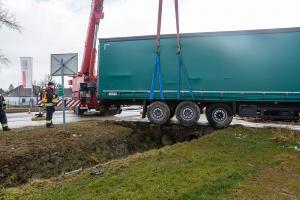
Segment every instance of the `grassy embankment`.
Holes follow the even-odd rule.
[[[36,180],[22,187],[6,189],[3,192],[6,199],[131,199],[176,199],[180,200],[189,199],[285,199],[300,199],[300,152],[295,148],[300,146],[300,138],[299,133],[287,130],[273,129],[256,129],[235,127],[218,131],[191,142],[180,143],[157,150],[153,150],[143,153],[139,153],[119,160],[115,160],[105,163],[102,167],[104,172],[103,176],[92,176],[88,169],[80,174],[66,178],[45,180]]]

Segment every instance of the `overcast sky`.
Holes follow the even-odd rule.
[[[0,88],[7,88],[11,82],[15,87],[20,83],[21,77],[19,57],[24,57],[28,56],[34,58],[34,80],[42,80],[50,71],[50,53],[61,53],[78,52],[80,56],[79,61],[81,62],[88,22],[90,9],[90,0],[0,0],[9,9],[11,13],[15,14],[23,29],[23,33],[14,32],[5,28],[0,29],[0,47],[11,61],[9,67],[2,68],[0,72]],[[267,28],[292,27],[300,27],[300,0],[295,0],[180,0],[181,22],[181,32],[194,32],[228,30],[256,29]],[[108,37],[155,34],[156,30],[157,10],[158,0],[105,0],[105,18],[101,23],[100,28],[99,37]],[[173,0],[164,0],[164,20],[162,29],[163,33],[174,33],[175,27]]]

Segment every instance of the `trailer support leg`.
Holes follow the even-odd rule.
[[[146,118],[147,112],[148,103],[145,99],[143,102],[143,108],[142,119]]]

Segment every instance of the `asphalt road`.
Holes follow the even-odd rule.
[[[77,122],[81,121],[98,120],[102,121],[111,120],[116,120],[135,121],[139,119],[140,115],[141,114],[137,111],[126,111],[119,115],[114,116],[106,117],[97,116],[97,112],[91,112],[88,114],[84,116],[77,116],[74,112],[70,111],[66,111],[66,119],[67,123]],[[27,114],[29,113],[14,113],[12,114],[7,114],[8,122],[10,128],[20,128],[30,126],[40,126],[45,125],[45,121],[44,120],[40,121],[32,121],[32,118],[35,118],[35,113]],[[59,111],[58,111],[54,113],[53,122],[55,124],[62,124],[63,122],[63,112]]]
[[[123,111],[120,115],[105,117],[97,116],[96,112],[91,112],[87,115],[79,117],[71,111],[66,111],[66,117],[67,123],[77,122],[82,121],[96,120],[103,121],[109,120],[122,121],[143,121],[147,122],[149,120],[141,118],[141,110],[129,110]],[[31,121],[35,117],[35,113],[27,114],[29,113],[15,113],[13,114],[7,114],[8,119],[8,123],[11,128],[19,128],[31,126],[41,126],[45,125],[45,121]],[[281,123],[283,124],[277,123],[257,123],[245,121],[239,117],[235,117],[231,125],[240,125],[248,127],[259,128],[265,128],[269,127],[278,128],[285,128],[293,130],[296,130],[300,131],[300,126],[291,124]],[[63,113],[59,111],[60,112],[55,112],[53,122],[55,124],[63,124]],[[207,125],[208,123],[206,119],[205,115],[201,115],[200,119],[199,124]],[[171,120],[171,123],[177,123],[175,118]]]

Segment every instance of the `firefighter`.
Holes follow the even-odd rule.
[[[43,98],[42,101],[44,104],[46,108],[46,128],[54,128],[52,121],[53,115],[55,111],[55,105],[57,104],[58,100],[56,95],[55,94],[55,87],[54,83],[50,82],[49,81],[48,85],[45,90],[43,94]]]
[[[2,95],[1,93],[0,96],[0,121],[2,125],[3,131],[10,131],[11,129],[10,130],[7,123],[7,119],[5,111],[6,107],[6,102],[3,96]]]

